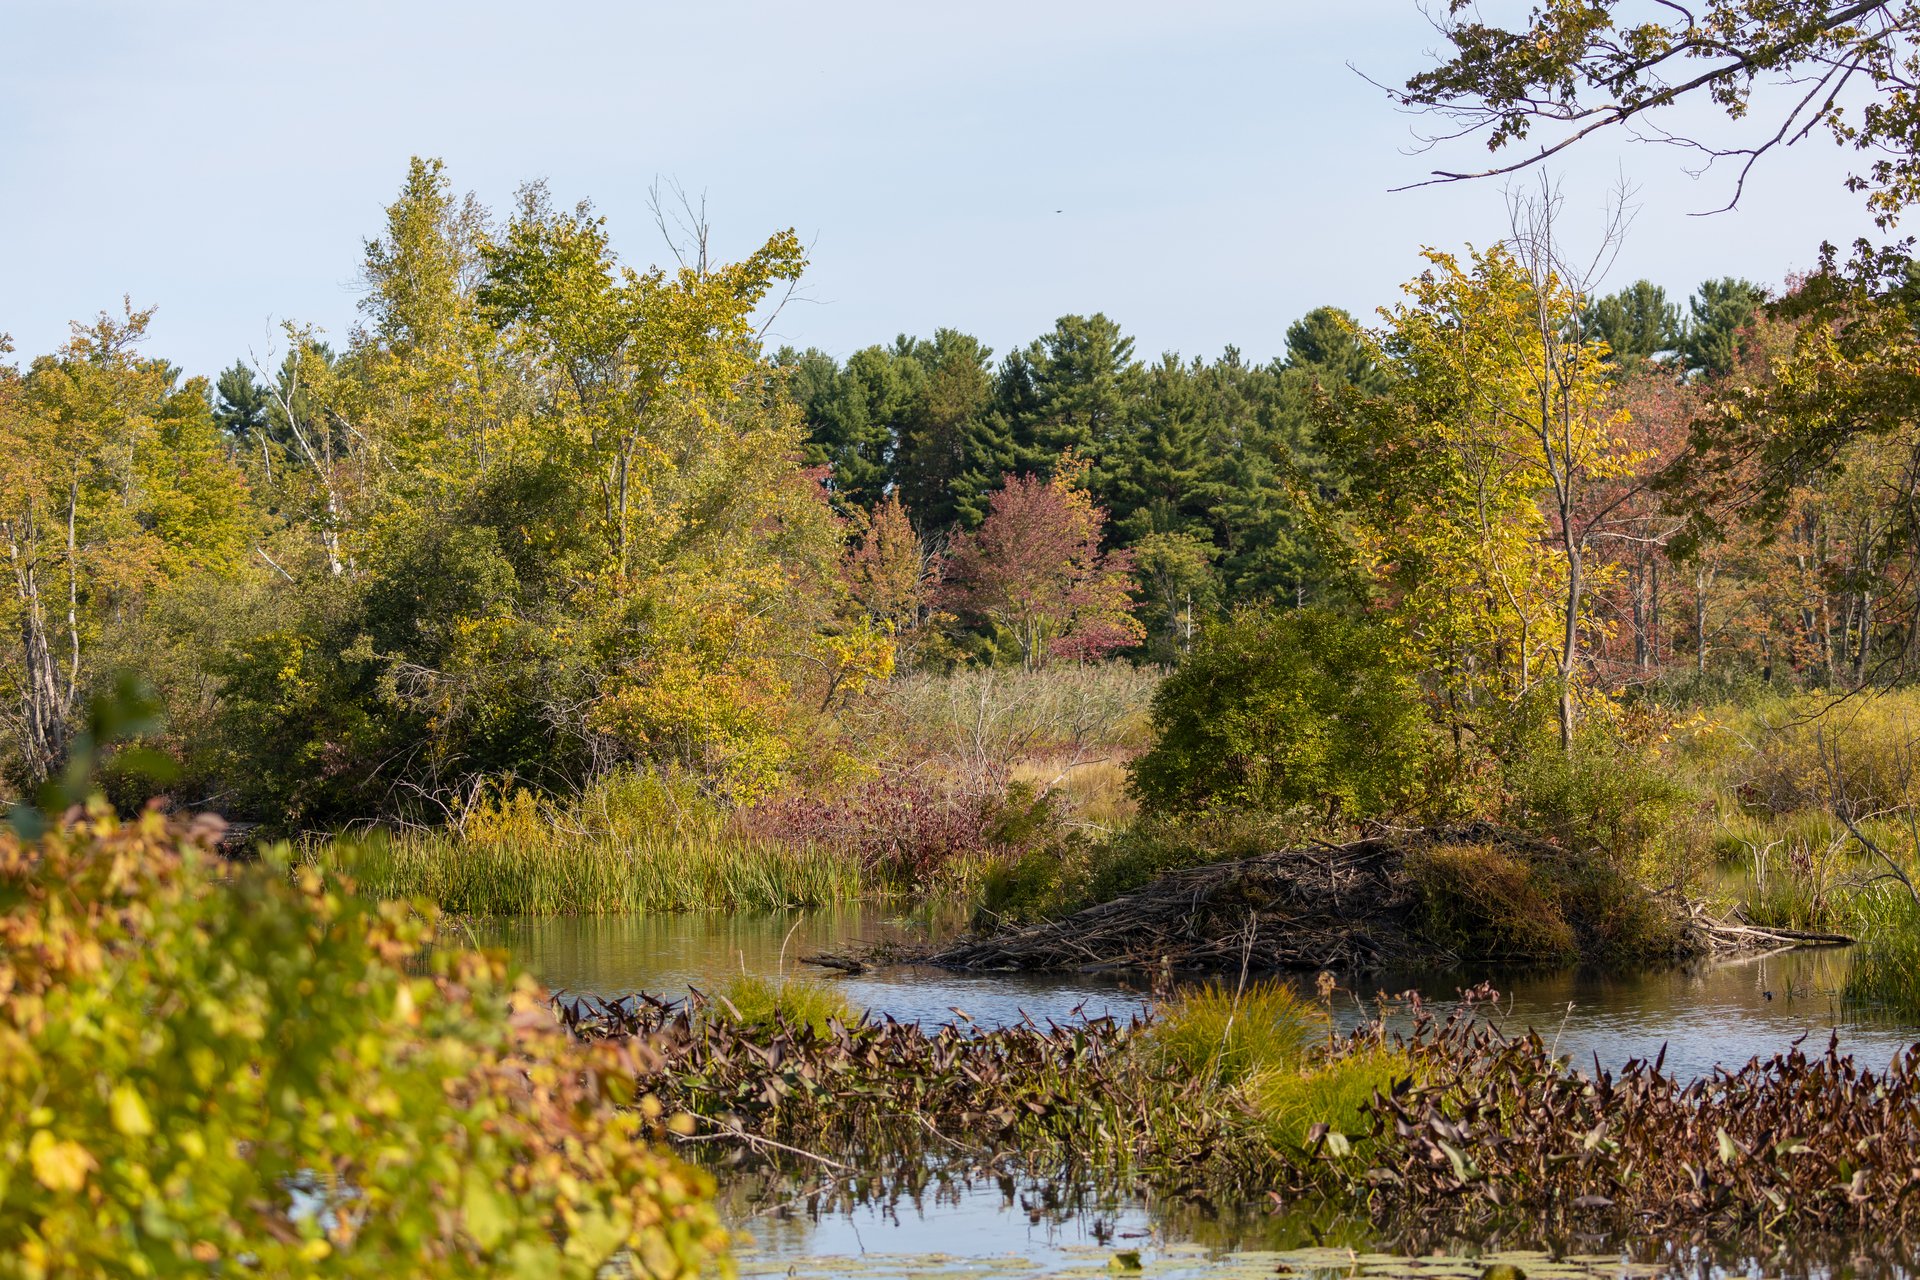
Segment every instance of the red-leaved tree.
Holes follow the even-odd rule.
[[[1145,630],[1132,613],[1130,555],[1123,550],[1103,554],[1100,545],[1107,514],[1077,485],[1077,473],[1067,467],[1050,482],[1031,475],[1006,477],[979,529],[955,538],[948,556],[946,598],[961,616],[1003,627],[1015,636],[1028,669],[1042,665],[1051,657],[1092,660],[1141,642]]]

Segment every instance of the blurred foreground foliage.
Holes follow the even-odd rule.
[[[221,829],[209,819],[182,826],[153,810],[124,822],[96,800],[30,839],[0,830],[0,1277],[104,1275],[592,1276],[623,1254],[641,1276],[689,1276],[725,1254],[726,1239],[711,1209],[711,1179],[658,1150],[661,1107],[635,1084],[653,1068],[642,1046],[613,1042],[582,1045],[561,1031],[538,988],[491,955],[434,944],[434,914],[414,904],[370,901],[310,868],[227,865],[212,850]]]

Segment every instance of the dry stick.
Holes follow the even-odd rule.
[[[720,1127],[720,1132],[703,1135],[675,1135],[677,1141],[683,1143],[707,1142],[734,1138],[755,1146],[762,1146],[776,1149],[811,1160],[823,1165],[850,1173],[858,1173],[855,1168],[827,1157],[757,1135],[748,1133],[736,1127],[719,1126],[718,1121],[708,1121]]]
[[[1856,841],[1887,866],[1891,874],[1903,884],[1916,906],[1920,906],[1920,893],[1906,871],[1885,851],[1859,829],[1847,811],[1848,807],[1843,798],[1837,764],[1839,752],[1836,746],[1830,760],[1824,741],[1823,731],[1815,730],[1816,749],[1829,784],[1829,806]],[[1908,820],[1911,827],[1914,819],[1910,811]]]

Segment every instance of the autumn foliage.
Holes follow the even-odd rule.
[[[82,817],[31,842],[0,831],[0,1206],[0,1276],[260,1274],[278,1276],[596,1275],[627,1250],[642,1276],[692,1276],[727,1247],[710,1205],[711,1179],[658,1150],[660,1108],[635,1087],[657,1065],[640,1044],[578,1045],[561,1029],[531,980],[512,976],[500,957],[435,945],[431,911],[404,903],[370,903],[307,868],[295,878],[269,868],[232,869],[209,850],[219,824],[173,825],[154,811],[125,823],[97,804]]]
[[[1017,643],[1023,662],[1032,669],[1054,658],[1092,660],[1139,643],[1146,633],[1131,611],[1131,557],[1126,551],[1102,552],[1105,514],[1076,482],[1076,474],[1069,466],[1049,482],[1032,475],[1010,476],[989,501],[988,515],[977,530],[957,536],[948,559],[948,597],[959,614],[1005,629]]]

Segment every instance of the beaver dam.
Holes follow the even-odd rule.
[[[1343,844],[1318,844],[1177,870],[1133,891],[1056,919],[982,932],[938,948],[862,958],[812,957],[814,962],[845,969],[880,960],[918,963],[969,971],[1308,970],[1364,971],[1426,965],[1453,966],[1467,959],[1550,959],[1549,955],[1502,954],[1498,940],[1465,956],[1458,940],[1437,929],[1433,868],[1466,853],[1480,869],[1448,888],[1450,912],[1505,911],[1529,930],[1542,928],[1518,874],[1553,881],[1590,873],[1593,861],[1536,838],[1483,823],[1452,827],[1380,831]],[[1647,918],[1655,950],[1640,959],[1662,961],[1799,946],[1849,945],[1848,936],[1757,927],[1735,916],[1722,918],[1678,892],[1650,895],[1642,888],[1627,912]],[[1589,891],[1581,901],[1593,919],[1576,919],[1546,941],[1574,949],[1569,958],[1595,958],[1597,937],[1623,910]]]

